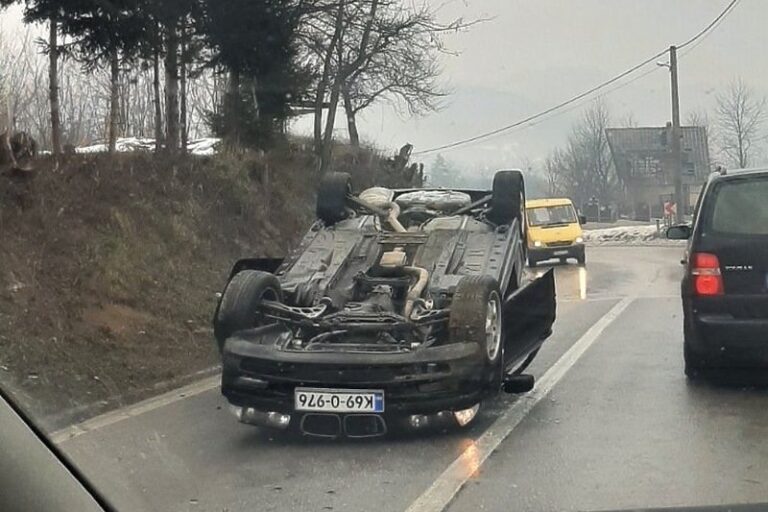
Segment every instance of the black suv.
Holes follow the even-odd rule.
[[[753,367],[768,365],[768,168],[725,172],[721,171],[710,176],[699,197],[694,214],[693,225],[673,226],[666,232],[669,239],[689,239],[685,260],[686,270],[682,283],[682,296],[684,315],[684,354],[686,375],[690,378],[697,377],[709,369],[720,367]]]

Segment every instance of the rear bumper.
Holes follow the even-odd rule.
[[[295,415],[294,392],[297,386],[344,389],[377,389],[385,391],[384,417],[412,414],[433,414],[441,411],[467,409],[481,400],[490,393],[478,344],[462,343],[428,348],[408,353],[331,353],[282,351],[272,346],[256,344],[243,339],[231,338],[225,344],[223,354],[222,393],[232,405]]]
[[[535,260],[541,261],[554,258],[569,257],[576,258],[584,254],[585,250],[584,244],[574,244],[569,246],[561,247],[531,248],[528,249],[529,257]]]
[[[689,300],[684,302],[685,322],[687,334],[686,338],[690,348],[694,353],[704,357],[711,361],[751,366],[768,366],[768,318],[738,318],[728,312],[716,312],[710,303],[703,308],[698,307]]]

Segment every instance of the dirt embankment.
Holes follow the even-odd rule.
[[[150,395],[178,383],[218,363],[210,325],[216,297],[234,260],[247,256],[281,257],[302,234],[313,219],[315,181],[310,158],[293,156],[240,159],[220,157],[161,160],[151,155],[73,156],[53,172],[50,162],[40,161],[34,178],[25,182],[0,176],[0,383],[11,390],[50,429]]]

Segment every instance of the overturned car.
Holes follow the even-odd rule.
[[[555,291],[552,271],[530,281],[525,278],[526,244],[524,180],[520,171],[498,171],[491,191],[430,189],[394,190],[376,187],[354,196],[348,174],[332,173],[323,178],[318,191],[317,219],[294,252],[283,260],[249,259],[236,262],[214,316],[214,331],[222,356],[222,392],[241,422],[283,429],[293,427],[308,435],[362,437],[382,435],[397,425],[419,428],[444,421],[463,426],[473,420],[483,399],[504,389],[512,392],[529,391],[534,379],[522,374],[550,333],[555,317]]]

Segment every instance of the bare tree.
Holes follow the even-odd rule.
[[[607,105],[600,96],[586,110],[579,124],[574,128],[572,136],[574,146],[583,154],[585,167],[584,172],[585,190],[595,196],[602,202],[608,201],[615,185],[615,178],[606,131],[610,123],[610,115]]]
[[[340,104],[344,109],[352,145],[358,145],[360,137],[357,128],[356,117],[362,110],[379,101],[387,100],[404,113],[417,114],[436,109],[444,93],[437,80],[440,73],[437,57],[440,52],[446,51],[442,41],[442,34],[463,30],[472,24],[459,19],[446,24],[436,21],[435,10],[426,2],[404,3],[398,0],[331,0],[314,2],[315,9],[310,16],[305,16],[301,37],[307,60],[315,71],[314,105],[314,141],[322,172],[329,167],[336,111]]]
[[[58,70],[59,56],[58,33],[58,22],[53,15],[49,20],[49,36],[48,43],[49,65],[49,89],[50,111],[52,152],[55,156],[61,154],[61,127],[59,103],[59,81]]]
[[[602,98],[598,98],[587,108],[581,118],[573,127],[564,148],[555,149],[545,161],[545,173],[548,184],[549,192],[568,195],[579,205],[593,197],[598,198],[602,204],[610,201],[616,191],[617,178],[611,157],[605,129],[610,125],[610,113],[607,105]]]
[[[165,67],[165,83],[166,87],[165,102],[166,113],[165,117],[166,121],[166,131],[165,133],[166,151],[174,153],[179,149],[180,141],[179,112],[179,60],[178,56],[179,44],[179,39],[176,27],[176,22],[167,23],[166,42]]]
[[[439,106],[439,100],[447,94],[439,82],[439,77],[442,71],[438,61],[439,54],[446,51],[440,36],[444,33],[461,30],[471,25],[459,19],[445,25],[435,22],[433,12],[429,6],[414,7],[409,11],[403,12],[402,5],[396,2],[386,2],[381,5],[375,30],[376,38],[368,50],[368,54],[356,70],[349,75],[342,85],[342,94],[351,145],[359,146],[356,117],[363,110],[380,101],[387,101],[403,114],[418,115],[437,110]]]
[[[685,125],[692,126],[698,126],[707,128],[708,133],[710,131],[711,123],[709,115],[706,111],[702,110],[692,110],[687,113],[684,121]]]
[[[544,175],[547,182],[547,192],[550,197],[556,197],[560,195],[567,195],[567,187],[564,181],[568,173],[566,161],[566,157],[562,149],[556,148],[552,152],[545,160],[544,165]]]
[[[748,166],[754,154],[759,137],[759,133],[766,116],[766,98],[758,95],[740,79],[730,84],[725,92],[717,97],[717,123],[720,134],[720,147],[725,156],[741,169]]]
[[[120,92],[119,88],[120,70],[119,53],[115,49],[110,57],[110,108],[108,138],[108,149],[111,154],[115,153],[119,129],[119,106]]]
[[[713,168],[720,164],[716,155],[723,152],[718,146],[719,137],[716,129],[712,122],[710,117],[706,110],[700,109],[696,109],[688,112],[684,122],[686,126],[704,127],[707,140],[707,146],[710,152],[709,159]]]
[[[336,111],[343,86],[352,74],[363,65],[369,55],[369,47],[379,5],[380,0],[370,0],[370,4],[367,8],[362,1],[359,5],[351,4],[354,8],[352,12],[346,14],[344,2],[340,4],[339,10],[342,15],[336,21],[341,24],[340,36],[337,40],[335,48],[330,48],[331,52],[335,52],[337,63],[336,74],[332,83],[325,129],[323,136],[320,164],[320,173],[326,172],[330,166],[331,158],[333,130],[334,128]],[[365,19],[356,35],[353,29],[354,25],[361,18]],[[355,36],[345,38],[345,34]]]
[[[635,128],[639,126],[639,125],[633,113],[629,112],[624,115],[619,121],[619,126],[626,128]]]

